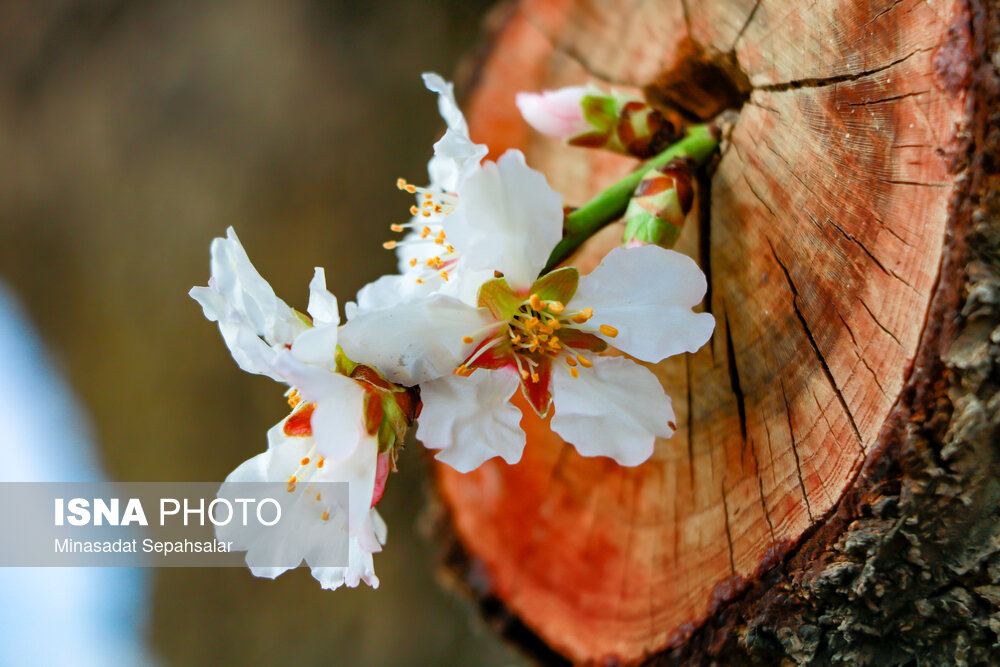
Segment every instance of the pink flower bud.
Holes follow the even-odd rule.
[[[568,139],[582,134],[592,129],[583,116],[581,101],[585,95],[592,93],[590,88],[582,86],[560,88],[562,89],[537,93],[520,92],[516,96],[516,104],[526,122],[539,132],[546,135],[564,139]]]

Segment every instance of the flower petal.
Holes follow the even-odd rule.
[[[438,103],[440,113],[448,127],[446,133],[434,146],[434,157],[427,163],[431,189],[455,192],[463,180],[476,169],[488,152],[486,145],[472,143],[470,138],[466,121],[454,98],[453,85],[435,73],[425,73],[423,77],[426,87],[430,90],[439,94]]]
[[[355,362],[366,364],[378,369],[390,382],[411,386],[450,374],[464,359],[470,347],[461,340],[466,336],[481,337],[481,331],[492,321],[487,310],[473,307],[455,298],[443,295],[434,295],[392,307],[357,314],[340,330],[340,343],[345,354]]]
[[[340,321],[337,298],[327,290],[325,271],[322,267],[315,267],[314,276],[309,285],[310,293],[308,311],[313,320],[314,326],[330,324],[338,325]]]
[[[671,437],[673,430],[670,425],[675,419],[670,400],[657,379],[648,369],[623,357],[598,357],[593,359],[593,368],[579,368],[579,377],[572,377],[569,366],[554,363],[553,375],[554,413],[551,422],[552,429],[584,456],[608,456],[623,466],[636,466],[647,460],[652,453],[656,436]]]
[[[532,284],[545,264],[552,249],[561,238],[563,221],[562,198],[548,184],[543,174],[528,167],[521,151],[509,150],[495,163],[486,162],[464,181],[459,193],[459,202],[454,212],[444,220],[443,225],[448,238],[460,250],[472,269],[501,271],[514,290],[525,290]]]
[[[216,287],[227,303],[254,331],[271,345],[291,344],[297,334],[307,326],[286,303],[277,297],[267,281],[262,278],[250,261],[233,228],[229,226],[226,238],[214,238],[211,247],[211,272]]]
[[[317,404],[311,419],[312,432],[319,452],[332,462],[342,461],[352,455],[360,440],[367,436],[363,417],[364,409],[365,391],[357,382],[345,376],[300,361],[285,350],[275,356],[274,367],[290,385],[297,388],[305,401]]]
[[[421,384],[422,412],[418,422],[417,436],[428,448],[441,450],[435,457],[463,473],[473,470],[490,458],[500,456],[509,464],[515,464],[520,460],[526,441],[525,435],[519,425],[521,417],[520,411],[508,401],[519,386],[517,374],[510,370],[480,370],[467,377],[451,376]]]
[[[654,362],[682,352],[695,352],[710,339],[714,328],[714,317],[708,313],[695,313],[690,309],[701,301],[706,291],[706,278],[695,262],[685,255],[653,245],[633,248],[618,248],[610,252],[593,272],[581,277],[578,289],[568,309],[593,308],[593,318],[587,323],[593,325],[596,334],[615,347],[643,361]],[[615,338],[597,332],[596,327],[602,324],[612,325],[619,333]]]

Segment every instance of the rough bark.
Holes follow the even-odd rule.
[[[595,80],[638,88],[674,114],[703,118],[732,107],[740,116],[721,158],[701,180],[700,204],[677,247],[697,257],[711,280],[706,305],[717,317],[716,335],[702,352],[653,367],[674,400],[680,430],[637,470],[579,456],[536,419],[524,419],[530,442],[518,467],[495,462],[465,477],[440,467],[437,481],[455,537],[450,562],[505,627],[548,658],[580,662],[653,663],[973,664],[1000,659],[1000,543],[997,433],[1000,403],[1000,204],[997,199],[998,139],[996,6],[977,2],[757,2],[524,2],[509,10],[471,96],[472,135],[498,153],[517,146],[575,204],[633,166],[627,159],[562,148],[527,131],[510,102],[513,92]],[[615,241],[614,228],[579,259],[584,269]]]

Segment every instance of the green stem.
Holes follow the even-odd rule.
[[[662,166],[677,157],[690,157],[699,165],[705,162],[714,152],[718,145],[717,133],[713,127],[706,125],[698,125],[688,128],[687,136],[641,166],[625,178],[603,191],[586,204],[567,215],[564,222],[565,235],[554,248],[542,273],[547,273],[568,257],[585,241],[605,226],[623,215],[634,192],[643,175],[650,170]]]

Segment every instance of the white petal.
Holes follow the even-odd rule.
[[[484,145],[473,143],[470,138],[466,121],[454,98],[453,85],[435,73],[425,73],[423,76],[426,87],[430,90],[439,94],[438,103],[440,113],[448,127],[446,133],[434,146],[434,156],[428,164],[431,189],[455,192],[463,180],[476,169],[488,152],[488,148]]]
[[[594,271],[581,277],[578,289],[568,307],[572,310],[593,307],[593,317],[587,324],[594,326],[595,332],[613,346],[643,361],[655,362],[682,352],[695,352],[710,339],[714,328],[714,317],[708,313],[695,313],[690,309],[701,301],[706,291],[706,278],[694,260],[682,254],[653,245],[627,249],[621,247],[611,251]],[[618,330],[619,335],[611,339],[595,330],[600,324],[610,325]]]
[[[486,162],[463,182],[459,194],[459,203],[454,212],[444,220],[444,228],[450,242],[461,251],[472,269],[501,271],[513,289],[529,288],[545,264],[551,251],[562,235],[563,212],[561,196],[550,188],[543,174],[528,167],[520,150],[508,150],[496,163]]]
[[[457,130],[467,131],[467,125],[463,115],[455,99],[453,85],[435,72],[426,72],[421,76],[427,89],[439,95],[438,101],[439,111],[449,128]]]
[[[330,371],[336,370],[336,355],[338,336],[338,327],[336,323],[317,326],[306,330],[298,335],[292,345],[292,352],[299,360],[322,367]]]
[[[289,383],[300,391],[303,399],[317,405],[310,420],[317,447],[321,454],[332,462],[340,461],[352,455],[361,438],[366,437],[364,418],[364,406],[365,392],[357,382],[345,376],[319,367],[301,363],[291,354],[282,351],[275,358],[274,367]]]
[[[584,456],[609,456],[623,466],[635,466],[647,460],[652,453],[656,436],[670,437],[673,431],[668,424],[675,419],[670,400],[656,378],[648,369],[622,357],[598,357],[593,359],[593,368],[579,368],[579,377],[574,378],[565,364],[554,364],[552,381],[555,412],[551,421],[552,429]]]
[[[305,329],[306,325],[285,302],[277,298],[272,288],[260,275],[250,261],[234,230],[229,227],[226,239],[216,238],[211,244],[211,271],[216,287],[230,307],[243,318],[256,334],[263,337],[271,345],[283,345],[292,343],[296,334]]]
[[[476,336],[491,320],[486,309],[472,307],[452,297],[441,295],[433,295],[393,307],[357,314],[340,330],[340,343],[345,354],[355,362],[367,364],[377,369],[392,382],[410,386],[448,375],[464,360],[471,347],[462,342],[463,337]]]
[[[330,324],[338,325],[340,321],[337,298],[327,290],[325,272],[322,267],[316,267],[313,278],[309,285],[310,293],[308,311],[313,320],[314,326]]]
[[[428,283],[418,284],[414,276],[405,274],[401,275],[384,275],[361,288],[357,295],[357,301],[354,308],[347,308],[348,320],[353,319],[360,313],[391,307],[403,302],[428,295],[434,290]]]
[[[515,464],[520,460],[526,441],[525,435],[519,425],[522,413],[508,401],[520,385],[516,373],[508,370],[479,370],[468,377],[451,376],[421,384],[422,411],[418,424],[417,436],[428,448],[441,450],[435,457],[463,473],[473,470],[490,458],[500,456],[509,464]]]

